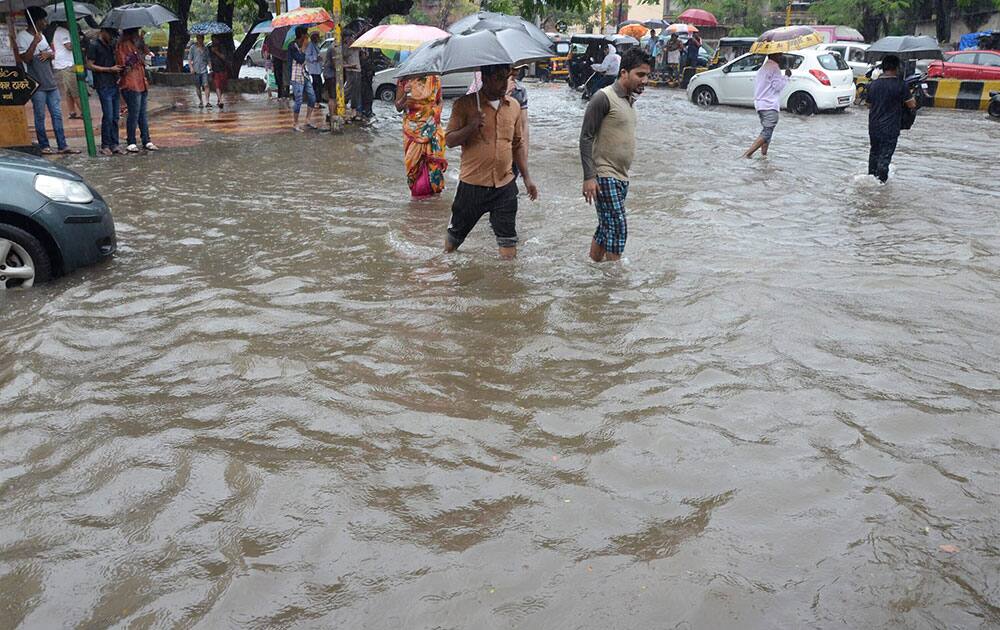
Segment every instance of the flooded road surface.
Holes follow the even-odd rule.
[[[209,138],[199,146],[143,157],[71,162],[110,200],[118,223],[121,252],[113,262],[4,299],[0,345],[0,620],[3,627],[404,628],[986,628],[1000,625],[1000,431],[1000,248],[996,159],[1000,126],[975,113],[929,111],[901,141],[892,181],[883,188],[862,176],[868,158],[864,112],[781,120],[768,161],[737,159],[759,129],[751,110],[698,110],[677,92],[651,91],[642,98],[626,261],[598,267],[585,258],[596,217],[582,201],[576,143],[583,105],[566,88],[530,87],[534,171],[543,199],[521,204],[519,259],[500,263],[485,220],[455,256],[439,254],[458,171],[457,152],[444,199],[411,203],[402,174],[400,128],[385,108],[377,128],[336,137],[296,134]]]

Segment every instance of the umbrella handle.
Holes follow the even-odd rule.
[[[476,91],[477,110],[481,112],[481,107],[479,90]]]

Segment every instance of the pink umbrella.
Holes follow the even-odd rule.
[[[718,22],[715,16],[711,13],[702,9],[691,8],[686,10],[679,15],[676,21],[699,26],[709,26],[711,27],[718,26]]]
[[[411,50],[415,49],[425,42],[449,36],[451,34],[436,27],[407,24],[405,25],[383,25],[377,26],[367,31],[351,45],[355,48],[377,48],[387,50]]]

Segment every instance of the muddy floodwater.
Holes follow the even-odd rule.
[[[0,625],[4,628],[783,628],[995,628],[1000,626],[1000,177],[1000,126],[976,112],[929,111],[903,136],[888,186],[867,179],[865,112],[781,119],[767,161],[737,159],[759,129],[752,109],[698,109],[677,92],[650,90],[639,102],[638,148],[628,202],[630,237],[623,263],[598,266],[585,257],[597,219],[581,198],[577,141],[583,106],[565,87],[530,86],[532,167],[543,198],[521,201],[519,258],[502,263],[485,219],[455,256],[440,253],[459,170],[455,151],[444,198],[411,203],[402,172],[399,120],[381,104],[376,128],[335,138],[314,134],[206,135],[204,143],[144,157],[67,161],[105,195],[115,214],[121,248],[116,259],[27,292],[7,292],[0,316]]]

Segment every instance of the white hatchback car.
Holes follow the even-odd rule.
[[[397,68],[393,67],[377,72],[373,77],[372,88],[376,99],[392,103],[395,99],[396,87],[397,83],[396,78]],[[456,97],[465,95],[475,78],[475,72],[459,72],[441,76],[442,93],[443,97]]]
[[[810,115],[818,111],[846,109],[853,102],[855,93],[854,75],[850,67],[840,55],[813,48],[785,54],[786,62],[792,70],[792,76],[781,96],[781,107],[798,115]],[[756,73],[766,59],[764,55],[751,53],[740,57],[722,67],[695,75],[687,86],[687,95],[695,103],[702,106],[720,104],[746,106],[754,106],[754,81]]]
[[[856,78],[863,76],[871,69],[871,64],[865,61],[865,54],[870,44],[855,42],[836,42],[823,44],[816,47],[820,50],[834,51],[840,54],[845,60],[851,68]]]

